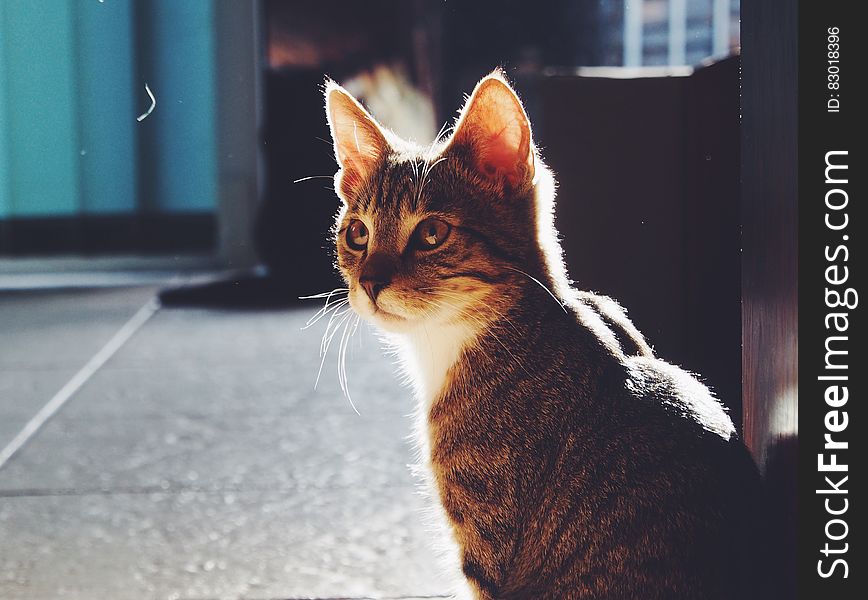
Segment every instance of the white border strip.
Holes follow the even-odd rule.
[[[30,420],[9,444],[0,451],[0,470],[38,431],[48,420],[52,418],[69,399],[89,380],[91,376],[105,364],[160,308],[159,302],[156,298],[152,298],[133,315],[115,334]]]
[[[643,61],[643,0],[624,0],[623,48],[623,66],[628,67],[638,67],[642,65]]]
[[[668,51],[668,59],[669,65],[676,66],[686,65],[687,24],[687,0],[669,0],[668,5],[669,14]]]
[[[718,58],[728,56],[730,49],[731,5],[730,0],[713,0],[712,25],[713,39],[712,52],[712,56]]]
[[[625,79],[670,77],[688,77],[695,71],[692,66],[648,66],[634,67],[604,66],[602,67],[581,67],[572,69],[554,68],[544,68],[543,73],[544,77],[574,76],[590,78]]]

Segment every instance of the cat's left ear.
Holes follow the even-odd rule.
[[[505,80],[501,71],[497,70],[479,82],[461,112],[450,144],[463,147],[468,150],[478,173],[493,182],[508,184],[513,189],[533,180],[535,172],[535,161],[529,120],[517,95]]]
[[[357,100],[336,83],[329,81],[326,85],[326,112],[334,144],[335,156],[341,169],[338,176],[339,188],[346,200],[353,196],[369,178],[391,147],[379,125]]]

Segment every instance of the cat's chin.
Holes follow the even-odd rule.
[[[405,333],[413,329],[415,319],[404,317],[388,311],[367,301],[363,306],[355,309],[364,319],[372,323],[381,329],[391,333]]]
[[[379,307],[374,306],[369,317],[371,320],[387,329],[391,330],[396,329],[400,331],[406,331],[411,325],[413,320],[403,317],[387,311]]]
[[[363,318],[372,323],[384,332],[389,334],[412,335],[419,331],[424,325],[431,325],[433,319],[421,315],[417,317],[406,317],[387,311],[380,307],[369,306],[368,311],[362,314]]]
[[[400,308],[394,309],[388,298],[385,302],[372,303],[364,294],[350,294],[350,303],[356,313],[385,332],[399,334],[407,334],[411,333],[430,320],[430,315],[424,313],[418,314],[399,314],[398,311],[405,312]]]

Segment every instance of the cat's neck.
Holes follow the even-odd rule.
[[[513,286],[512,303],[499,302],[496,309],[475,311],[473,319],[456,320],[446,323],[430,323],[418,326],[393,339],[403,372],[413,387],[421,406],[425,411],[454,383],[453,378],[460,372],[465,379],[471,372],[459,369],[463,354],[479,344],[496,339],[498,347],[511,352],[510,347],[515,346],[514,353],[522,353],[520,339],[530,331],[539,329],[539,320],[550,310],[564,310],[540,284],[517,276]],[[490,365],[480,365],[470,370],[477,375],[484,375]],[[499,334],[491,334],[496,321],[508,324],[505,330],[499,330]],[[542,311],[532,307],[545,307]]]
[[[412,384],[417,397],[424,407],[430,406],[449,384],[451,375],[450,371],[459,359],[462,353],[482,331],[482,326],[456,322],[454,323],[422,325],[394,340],[398,349],[402,367],[407,377]]]

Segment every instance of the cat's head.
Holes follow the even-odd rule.
[[[551,221],[553,181],[534,148],[528,118],[516,95],[498,70],[479,82],[458,118],[449,138],[423,148],[400,139],[380,126],[353,97],[334,82],[326,85],[326,109],[339,168],[334,186],[343,203],[334,228],[338,267],[348,286],[350,303],[356,312],[388,331],[405,332],[424,324],[428,327],[459,321],[482,323],[496,316],[516,291],[517,281],[531,273],[550,281],[547,257],[560,264],[560,251]]]

